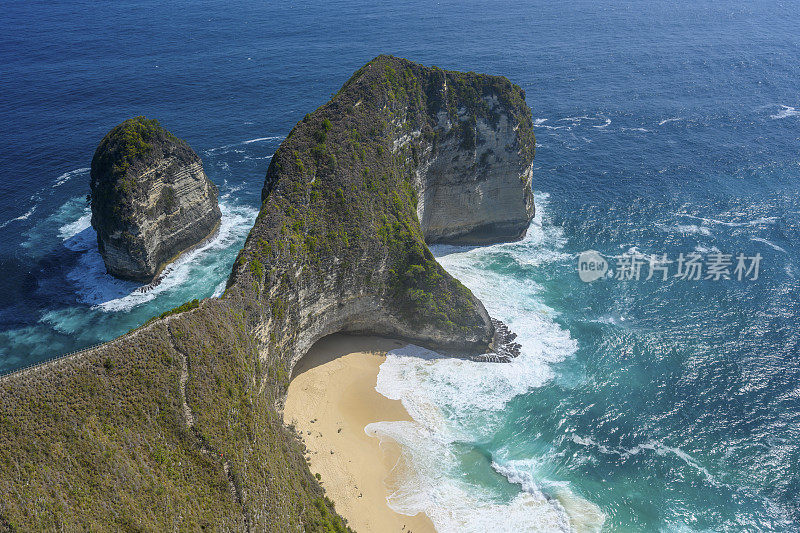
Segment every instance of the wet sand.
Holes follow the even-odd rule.
[[[284,421],[295,426],[308,448],[311,472],[319,475],[328,496],[334,501],[337,511],[348,520],[349,525],[358,532],[406,532],[417,533],[436,532],[431,521],[422,513],[412,517],[395,512],[389,506],[386,499],[391,491],[392,477],[398,475],[400,452],[399,444],[366,435],[364,429],[367,424],[380,421],[412,420],[400,402],[380,395],[375,389],[378,372],[387,351],[405,345],[398,341],[383,338],[334,335],[319,341],[296,366],[288,391],[284,411]]]

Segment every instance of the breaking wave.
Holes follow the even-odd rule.
[[[782,119],[786,118],[800,115],[800,112],[796,108],[784,105],[781,105],[781,109],[778,113],[771,115],[771,119]]]
[[[572,531],[576,523],[594,524],[588,530],[599,530],[604,518],[597,507],[563,487],[543,490],[532,475],[516,469],[512,462],[486,462],[487,475],[501,475],[514,494],[505,499],[479,483],[470,482],[459,469],[458,448],[469,442],[480,442],[491,437],[501,423],[502,413],[512,399],[550,381],[554,376],[551,365],[572,356],[577,349],[577,342],[554,319],[558,314],[540,300],[541,287],[529,280],[519,280],[485,266],[498,258],[510,259],[520,268],[550,262],[569,260],[571,256],[560,251],[564,244],[563,231],[559,227],[541,223],[546,211],[548,195],[536,194],[537,214],[524,241],[481,248],[436,245],[431,249],[444,267],[473,291],[483,302],[491,315],[505,321],[518,336],[522,353],[508,364],[488,363],[444,357],[430,350],[411,345],[391,351],[380,368],[375,390],[389,398],[401,401],[414,422],[375,422],[364,429],[369,435],[398,442],[402,449],[402,471],[392,483],[393,493],[389,499],[390,506],[398,512],[411,515],[424,511],[440,532],[531,531]]]

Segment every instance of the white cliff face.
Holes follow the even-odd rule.
[[[440,143],[424,143],[419,166],[415,173],[415,185],[418,195],[417,212],[427,243],[482,244],[517,240],[523,238],[534,213],[533,196],[531,187],[532,163],[527,163],[522,155],[517,130],[520,124],[503,108],[496,96],[482,98],[491,109],[492,119],[470,116],[464,108],[460,108],[455,125],[444,111],[437,115]],[[405,135],[409,140],[415,136]]]
[[[113,188],[114,193],[93,201],[92,224],[97,231],[99,249],[109,273],[118,277],[146,282],[153,280],[165,266],[183,252],[202,241],[217,229],[221,216],[217,201],[217,189],[204,173],[199,157],[186,146],[173,150],[167,146],[161,152],[162,157],[157,157],[131,171],[122,179],[127,185]],[[93,176],[93,184],[102,180]]]

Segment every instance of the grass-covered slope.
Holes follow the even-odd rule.
[[[298,123],[274,156],[266,177],[261,213],[238,259],[223,298],[187,304],[100,348],[0,380],[0,531],[100,530],[127,531],[346,531],[345,525],[306,466],[301,442],[283,425],[279,410],[294,362],[317,338],[338,331],[366,331],[398,335],[451,349],[480,351],[488,346],[494,330],[480,302],[437,264],[424,242],[416,211],[415,168],[438,141],[433,117],[440,113],[483,113],[480,95],[489,90],[509,100],[512,108],[526,113],[521,91],[503,78],[446,72],[382,56],[358,71],[331,101]],[[454,91],[443,96],[438,92],[445,76]],[[464,130],[445,134],[468,137]]]
[[[282,424],[272,388],[261,389],[257,344],[247,332],[243,315],[218,301],[206,301],[200,308],[154,321],[142,329],[83,356],[47,369],[0,382],[0,517],[0,531],[218,531],[343,531],[347,530],[307,468],[299,440]],[[185,355],[186,359],[185,393],[180,392]],[[184,397],[193,423],[190,428],[183,405]]]

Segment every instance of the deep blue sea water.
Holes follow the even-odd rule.
[[[538,213],[527,238],[520,243],[473,249],[436,247],[440,262],[481,297],[492,314],[508,322],[521,338],[522,355],[508,366],[433,359],[408,349],[393,354],[380,370],[378,389],[403,401],[416,422],[371,427],[402,442],[411,467],[390,502],[398,511],[426,511],[441,531],[602,530],[609,531],[800,531],[800,191],[800,5],[792,2],[608,2],[318,2],[64,2],[4,2],[0,23],[0,372],[111,338],[188,299],[218,292],[254,219],[268,159],[297,120],[326,101],[359,66],[383,52],[446,68],[503,74],[524,88],[536,122],[537,148],[534,179]],[[105,275],[87,219],[88,166],[99,139],[120,120],[140,114],[155,118],[194,147],[221,193],[224,227],[218,239],[176,265],[159,289],[145,293]],[[579,281],[576,255],[589,248],[605,254],[760,253],[763,258],[758,280]]]

